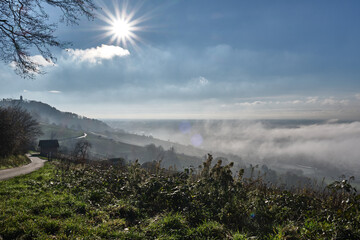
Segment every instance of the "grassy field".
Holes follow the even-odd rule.
[[[137,163],[121,168],[103,164],[79,165],[57,161],[45,163],[45,167],[31,174],[0,182],[0,236],[4,239],[360,239],[360,198],[347,180],[337,181],[320,192],[309,189],[301,189],[289,191],[264,185],[260,179],[246,179],[242,177],[242,172],[235,178],[230,171],[231,165],[222,166],[219,162],[212,167],[210,156],[201,169],[190,169],[180,173],[171,173],[159,168],[151,173],[143,169]]]
[[[14,155],[4,158],[0,158],[0,170],[3,169],[5,169],[17,167],[28,164],[31,162],[30,159],[23,155]]]

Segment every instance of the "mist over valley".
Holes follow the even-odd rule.
[[[241,163],[252,164],[265,164],[281,170],[296,169],[308,176],[323,176],[336,178],[343,174],[359,176],[360,163],[359,161],[360,151],[358,147],[360,143],[360,122],[340,121],[333,119],[331,120],[225,120],[103,120],[111,127],[142,136],[161,140],[201,149],[200,153],[209,152],[217,155],[230,154],[240,157]],[[193,155],[184,149],[181,152]]]

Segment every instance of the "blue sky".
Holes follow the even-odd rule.
[[[147,17],[139,26],[144,30],[135,32],[141,40],[135,49],[132,45],[125,46],[101,37],[106,31],[100,27],[109,25],[100,19],[90,22],[84,19],[78,26],[60,25],[56,33],[60,39],[73,42],[68,50],[53,49],[58,59],[55,66],[43,66],[48,73],[33,80],[23,79],[15,75],[10,66],[0,63],[0,96],[16,98],[22,95],[27,99],[43,101],[63,110],[98,118],[297,118],[345,119],[360,120],[360,27],[360,2],[356,1],[157,1],[132,1],[128,2],[128,10],[138,9],[133,19]],[[123,6],[123,1],[106,1],[107,7],[112,11]],[[57,12],[51,12],[54,20]],[[99,14],[104,15],[103,11],[99,10]]]

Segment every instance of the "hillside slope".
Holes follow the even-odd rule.
[[[85,134],[88,141],[93,145],[90,154],[93,159],[102,159],[120,157],[130,161],[138,160],[142,163],[150,161],[163,159],[162,164],[164,167],[175,166],[181,169],[191,166],[196,166],[201,163],[203,157],[208,151],[191,146],[187,146],[146,136],[129,133],[111,128],[110,126],[100,120],[92,119],[68,112],[63,112],[47,104],[38,101],[17,99],[4,99],[0,101],[0,107],[18,106],[26,110],[36,119],[40,122],[43,134],[38,140],[43,139],[58,139],[60,142],[61,150],[71,154],[77,141]],[[225,154],[215,154],[216,157],[222,156],[225,162],[231,161],[242,162],[238,159],[233,159]]]
[[[50,124],[54,124],[69,128],[76,130],[93,131],[102,132],[111,130],[111,128],[105,123],[101,121],[81,116],[74,113],[67,112],[63,112],[45,103],[29,100],[4,99],[0,101],[0,107],[18,106],[26,110],[36,119],[40,122]]]

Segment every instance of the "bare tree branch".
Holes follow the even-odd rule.
[[[57,28],[57,24],[49,23],[49,17],[44,8],[47,5],[60,9],[62,13],[60,21],[66,22],[67,25],[77,24],[81,16],[85,16],[89,19],[93,19],[96,7],[92,0],[4,0],[0,0],[0,59],[5,62],[12,64],[15,68],[16,73],[23,77],[28,77],[32,78],[39,73],[43,73],[40,68],[41,66],[31,58],[30,51],[37,50],[44,58],[47,62],[55,62],[56,60],[50,49],[52,47],[64,47],[67,43],[59,41],[53,34]]]

